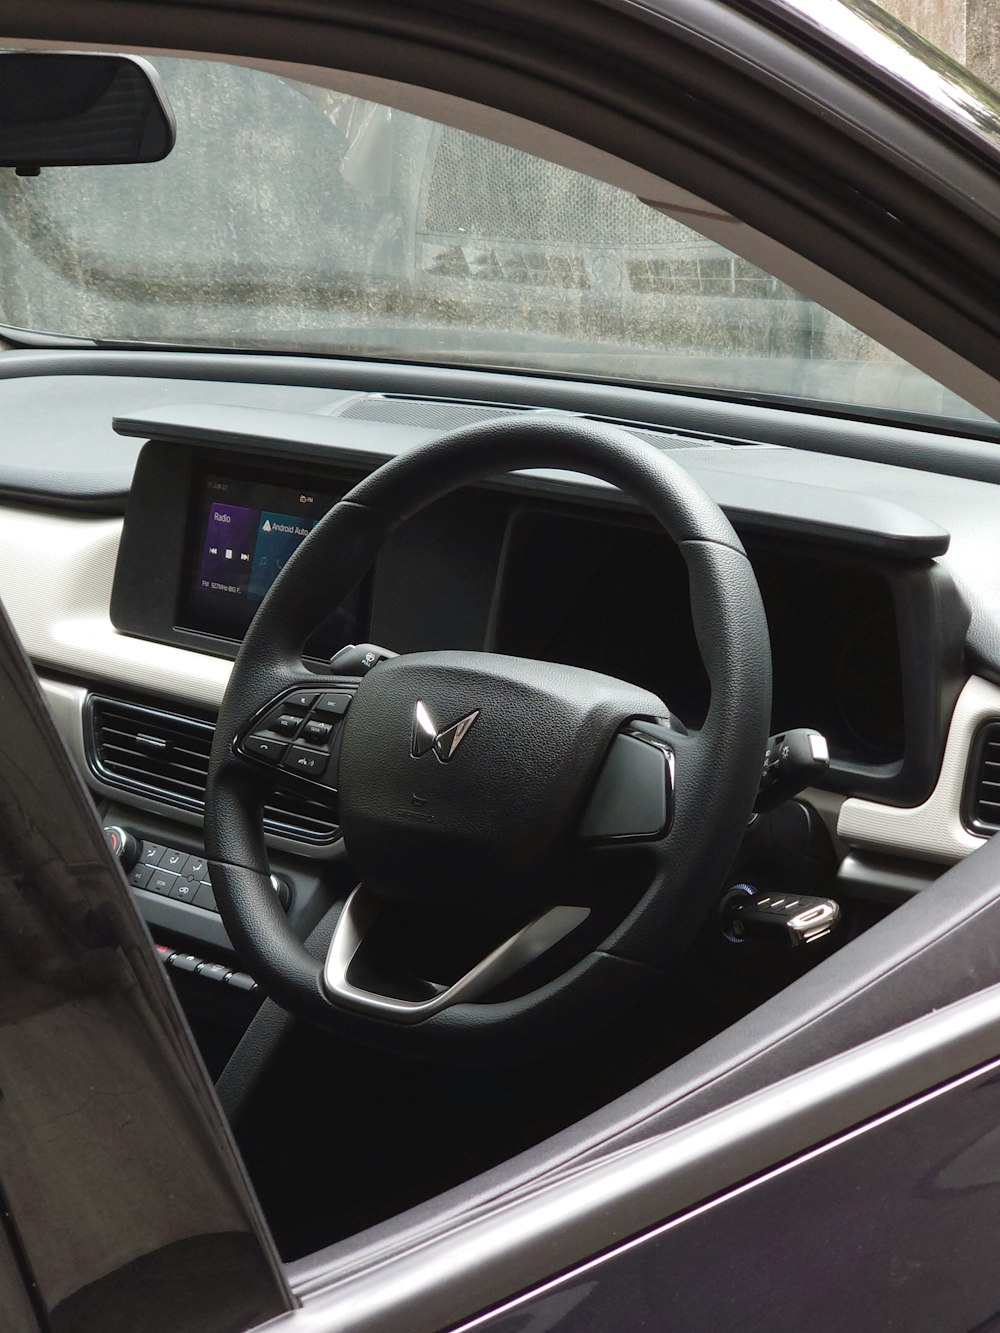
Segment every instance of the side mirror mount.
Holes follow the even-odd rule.
[[[36,175],[43,168],[157,162],[169,154],[175,143],[175,121],[156,69],[147,61],[135,56],[70,52],[53,53],[0,51],[0,167],[12,167],[19,175]]]

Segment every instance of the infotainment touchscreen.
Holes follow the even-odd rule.
[[[181,609],[183,627],[231,640],[242,638],[262,600],[279,573],[315,525],[335,503],[336,497],[301,486],[286,486],[262,480],[212,474],[197,477],[193,530],[188,561],[187,595]],[[306,648],[310,656],[329,656],[345,644],[364,637],[361,616],[367,609],[366,588],[360,587],[328,617]]]

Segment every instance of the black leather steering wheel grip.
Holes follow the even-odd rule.
[[[276,580],[245,636],[221,709],[209,772],[206,836],[217,900],[240,959],[275,999],[295,1013],[362,1040],[436,1058],[479,1059],[565,1039],[631,1001],[686,947],[711,908],[752,809],[770,722],[770,652],[765,616],[753,570],[729,521],[688,473],[651,445],[619,429],[582,420],[525,417],[472,426],[403,454],[361,481],[316,527]],[[301,653],[311,631],[365,574],[387,534],[401,521],[449,491],[515,470],[543,467],[585,472],[621,488],[653,515],[679,548],[687,566],[696,638],[712,689],[707,717],[689,734],[662,699],[635,686],[576,668],[480,653],[427,652],[387,659],[361,680],[308,672]],[[288,691],[349,691],[351,703],[337,723],[336,757],[316,788],[336,798],[347,851],[362,886],[345,907],[325,967],[295,937],[268,884],[260,808],[273,775],[246,753],[247,734]],[[394,923],[412,949],[399,985],[379,983],[393,968],[376,958]],[[453,957],[462,958],[463,931],[469,943],[468,967],[449,974],[433,941],[450,931]],[[631,875],[642,866],[643,885],[613,908],[623,849]],[[533,961],[558,944],[563,970],[547,977]],[[625,789],[643,775],[664,790],[639,795]],[[420,937],[425,930],[426,974],[421,978]],[[649,616],[669,616],[673,608],[650,605]],[[603,922],[598,940],[581,922]]]

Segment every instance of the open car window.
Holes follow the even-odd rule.
[[[67,171],[21,155],[0,186],[0,509],[0,800],[0,1332],[270,1328],[405,1333],[421,1329],[786,1328],[985,1328],[1000,1304],[992,1255],[999,1139],[1000,551],[995,538],[999,432],[954,391],[1000,415],[995,247],[1000,191],[932,122],[890,100],[877,80],[773,23],[782,0],[479,6],[371,6],[357,25],[349,6],[193,4],[139,5],[124,27],[98,5],[65,40],[88,47],[117,38],[206,57],[155,60],[177,119],[177,148],[160,164]],[[790,281],[926,369],[918,370],[788,285]],[[20,16],[34,49],[50,19]]]
[[[823,403],[897,416],[987,422],[983,414],[854,328],[762,270],[625,191],[496,142],[335,91],[228,64],[158,57],[158,67],[177,120],[177,146],[165,161],[151,165],[47,170],[32,179],[5,173],[0,181],[0,323],[19,329],[106,342],[368,355],[449,364],[470,364]]]

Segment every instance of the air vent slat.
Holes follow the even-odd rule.
[[[150,771],[188,773],[204,782],[208,769],[207,759],[199,761],[199,757],[184,754],[157,752],[145,752],[117,742],[113,744],[105,742],[102,749],[108,764],[120,761],[130,765],[138,756],[147,761]],[[193,758],[194,762],[188,762]]]
[[[138,743],[132,738],[118,734],[101,732],[98,738],[103,749],[109,751],[120,751],[133,756],[138,755],[152,763],[179,764],[206,773],[208,766],[208,754],[201,754],[166,743],[162,748],[154,749]]]
[[[194,735],[164,726],[155,736],[150,736],[150,725],[139,722],[129,726],[129,719],[120,719],[112,717],[101,721],[101,731],[109,735],[117,735],[132,741],[143,738],[158,740],[165,744],[178,745],[198,753],[207,753],[211,744],[211,735]]]
[[[1000,719],[986,724],[979,733],[972,753],[966,785],[965,804],[965,822],[972,831],[989,836],[1000,829]]]
[[[174,787],[189,794],[204,795],[204,782],[192,781],[164,767],[153,767],[145,768],[120,760],[106,763],[107,770],[123,777],[134,778],[137,782],[158,780],[157,785],[162,790],[165,784],[168,790]]]
[[[106,783],[179,808],[202,811],[214,728],[207,722],[98,696],[89,696],[87,715],[87,757],[95,773]],[[332,843],[339,831],[322,803],[280,789],[274,793],[264,808],[264,828],[291,839],[314,844]]]
[[[212,725],[195,719],[185,718],[178,715],[160,714],[153,710],[135,714],[111,705],[102,716],[102,722],[135,733],[145,730],[151,718],[155,718],[155,732],[180,738],[205,737],[210,741],[213,730]]]
[[[280,823],[284,826],[295,826],[305,828],[317,833],[329,826],[329,820],[313,819],[306,815],[300,813],[287,811],[268,804],[265,808],[265,813],[275,824]]]

